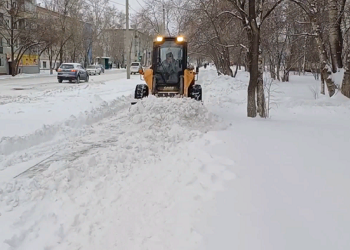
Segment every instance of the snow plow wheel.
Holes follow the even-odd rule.
[[[135,91],[134,98],[137,99],[141,99],[148,96],[149,94],[149,90],[147,85],[145,84],[138,84],[135,89]]]
[[[202,89],[201,85],[193,85],[190,89],[190,98],[194,99],[198,101],[202,101]]]
[[[180,93],[179,93],[182,97],[184,94],[184,78],[182,75],[180,78]]]

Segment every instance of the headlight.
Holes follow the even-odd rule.
[[[184,37],[180,36],[178,37],[177,38],[178,43],[179,42],[183,42],[184,41]]]
[[[163,39],[163,37],[159,36],[158,36],[156,40],[159,42],[161,42]]]

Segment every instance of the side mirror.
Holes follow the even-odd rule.
[[[196,73],[200,72],[199,71],[199,67],[197,65],[196,67]]]

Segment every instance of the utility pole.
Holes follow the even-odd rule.
[[[127,60],[127,66],[126,64],[127,70],[127,79],[130,79],[130,52],[131,48],[130,47],[130,43],[129,38],[130,40],[129,27],[129,2],[130,1],[126,0],[126,44]]]
[[[165,25],[166,27],[165,22],[166,24],[165,19],[165,6],[163,1],[163,28],[162,33],[163,31],[163,36],[167,35],[166,34],[166,28]]]

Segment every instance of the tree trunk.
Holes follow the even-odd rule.
[[[242,50],[243,50],[241,47],[239,56],[238,61],[238,69],[241,70],[242,60]]]
[[[272,79],[276,80],[276,75],[275,64],[273,59],[271,55],[270,58],[269,62],[270,61],[269,65],[270,69],[270,75]]]
[[[16,64],[14,58],[14,49],[12,45],[11,47],[11,74],[12,76],[16,76],[17,74],[15,67]]]
[[[52,56],[53,58],[52,49],[50,48],[48,48],[49,62],[50,71],[50,75],[54,74],[53,73],[52,60],[53,59]]]
[[[233,77],[237,77],[236,76],[238,72],[238,68],[239,68],[237,64],[236,67]]]
[[[346,72],[345,70],[343,80],[342,82],[341,93],[345,96],[349,98],[350,98],[350,55],[349,53],[347,57],[346,68]]]
[[[261,53],[261,51],[259,48],[258,63],[258,70],[257,89],[257,105],[259,116],[265,118],[266,116],[265,97],[264,92],[263,73],[264,73],[263,66],[263,61]],[[257,40],[260,41],[260,40],[261,39]],[[258,47],[260,45],[259,43]]]
[[[322,37],[321,30],[319,24],[316,23],[316,18],[312,18],[312,27],[316,34],[317,34],[316,39],[316,40],[318,47],[321,64],[321,72],[322,76],[326,83],[329,94],[330,98],[331,97],[335,94],[336,86],[334,82],[331,77],[332,71],[331,73],[331,69],[327,66],[327,57],[325,45]]]
[[[225,48],[223,51],[223,73],[224,75],[228,75],[232,77],[233,77],[233,73],[231,68],[230,67],[229,52],[228,48]]]
[[[329,23],[330,21],[329,30],[329,34],[331,51],[332,69],[333,73],[337,73],[337,67],[339,68],[343,68],[342,57],[342,34],[340,24],[341,26],[341,20],[340,15],[338,9],[338,1],[336,0],[329,0]]]
[[[291,73],[287,70],[285,70],[283,71],[282,82],[289,82],[289,73]]]
[[[238,70],[241,70],[241,64],[242,50],[243,50],[241,47],[239,54],[236,67],[235,72],[233,77],[236,77]]]
[[[251,52],[248,51],[246,54],[245,65],[245,71],[250,72],[251,70]],[[250,41],[252,40],[247,40]]]
[[[321,75],[321,94],[325,95],[325,78],[324,80],[322,73]],[[317,72],[316,73],[317,75]]]
[[[250,54],[249,52],[250,57],[249,59],[250,63],[249,67],[250,77],[248,88],[248,98],[247,113],[248,117],[256,117],[257,113],[256,98],[256,91],[258,82],[259,74],[259,67],[258,63],[259,59],[259,32],[257,31],[252,31],[252,34],[250,44]]]
[[[18,73],[15,70],[16,67],[15,66],[16,64],[14,58],[14,49],[15,51],[14,46],[15,46],[14,42],[15,44],[14,37],[14,19],[12,15],[11,17],[11,21],[10,26],[11,24],[10,39],[11,55],[11,75],[14,76]]]
[[[60,62],[60,66],[63,62],[63,46],[62,44],[59,52],[59,57],[60,59],[59,58]]]

